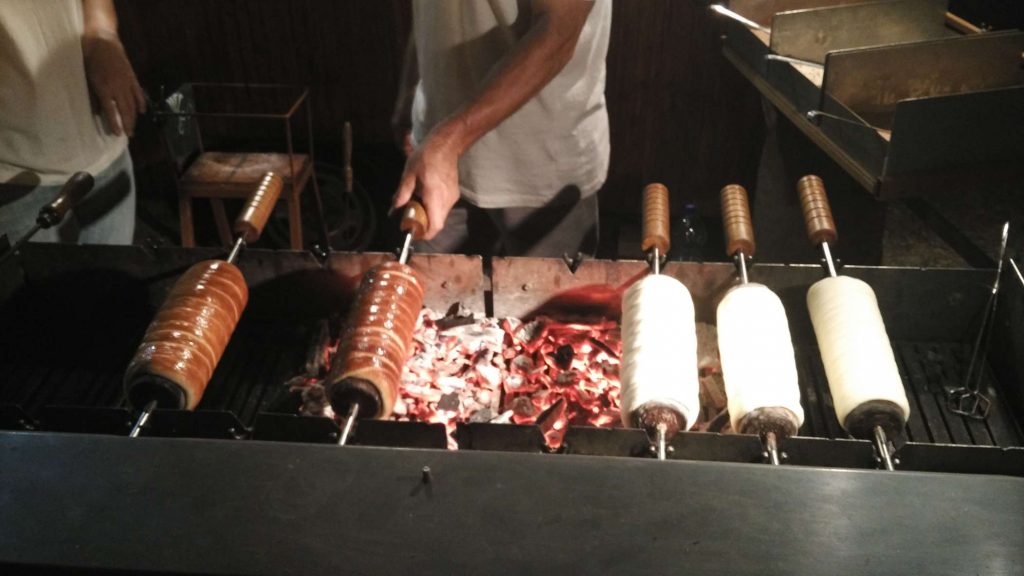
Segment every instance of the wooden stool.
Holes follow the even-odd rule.
[[[295,250],[303,250],[300,197],[302,192],[314,173],[314,166],[311,158],[304,154],[267,153],[202,152],[179,179],[179,208],[182,245],[186,247],[195,247],[192,198],[210,198],[219,237],[222,243],[229,246],[232,241],[231,229],[224,207],[223,199],[245,199],[267,172],[275,172],[285,181],[280,200],[288,203],[290,247]]]

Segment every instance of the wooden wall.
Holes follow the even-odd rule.
[[[311,86],[317,144],[337,143],[344,119],[352,121],[358,145],[366,149],[391,141],[389,122],[409,25],[409,0],[119,0],[117,4],[124,42],[143,85],[153,93],[161,84],[170,88],[184,81],[293,83]],[[717,190],[728,182],[740,182],[752,187],[762,138],[762,122],[758,96],[721,57],[718,21],[694,0],[615,0],[608,66],[607,92],[612,126],[612,169],[601,200],[606,233],[610,236],[619,220],[635,222],[641,187],[649,181],[663,181],[672,191],[676,210],[685,202],[696,202],[703,214],[717,215]]]

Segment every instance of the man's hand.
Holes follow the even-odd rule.
[[[476,97],[465,103],[437,125],[407,160],[405,171],[393,204],[397,209],[409,201],[414,194],[421,197],[430,220],[426,239],[432,239],[444,227],[444,220],[459,198],[458,159],[472,144],[507,118],[544,88],[572,58],[578,40],[593,6],[593,2],[582,0],[529,0],[529,27],[510,52],[495,65],[483,82]],[[406,109],[406,102],[400,98],[395,114]],[[415,56],[414,43],[410,38],[411,55]]]
[[[403,175],[397,192],[393,201],[393,208],[400,208],[410,201],[414,195],[420,197],[430,223],[423,239],[429,240],[435,237],[442,229],[448,214],[460,197],[458,166],[460,151],[456,143],[442,132],[435,129],[408,158]]]
[[[97,100],[105,120],[113,133],[133,135],[138,114],[145,112],[146,106],[144,94],[139,84],[117,33],[117,22],[112,0],[82,0],[85,24],[82,39],[82,45],[86,75],[90,88]]]

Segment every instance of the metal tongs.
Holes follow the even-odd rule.
[[[984,379],[984,357],[990,344],[992,328],[995,322],[995,313],[1008,238],[1009,222],[1006,222],[1002,229],[1001,242],[995,277],[988,300],[984,309],[980,327],[974,343],[963,386],[947,391],[947,406],[951,412],[974,419],[983,420],[987,418],[991,405],[991,400],[980,390]]]

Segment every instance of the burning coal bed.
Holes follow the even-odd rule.
[[[454,306],[444,314],[425,308],[421,311],[414,334],[412,352],[404,367],[400,392],[394,408],[393,420],[445,424],[449,449],[458,449],[455,433],[457,423],[481,423],[538,425],[550,449],[559,449],[568,426],[622,427],[619,409],[621,342],[618,322],[609,319],[563,322],[541,316],[526,322],[513,318],[496,319],[472,314]],[[714,326],[698,323],[702,416],[696,428],[705,430],[724,420],[725,396],[720,376]],[[325,366],[316,377],[305,375],[292,379],[288,384],[303,397],[300,414],[335,417],[322,388]],[[325,348],[314,355],[330,360],[336,344],[320,343]]]

